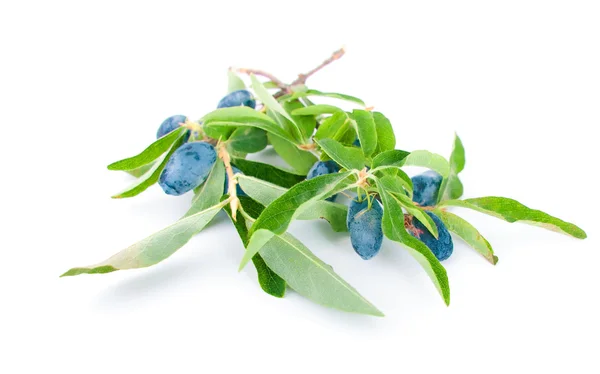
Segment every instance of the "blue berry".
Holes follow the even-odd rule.
[[[327,161],[318,161],[312,166],[307,175],[306,179],[311,179],[322,175],[335,173],[339,172],[339,167],[332,159]],[[328,201],[335,201],[338,194],[331,196],[326,199]]]
[[[218,104],[217,108],[224,108],[231,107],[244,106],[249,107],[254,109],[256,105],[256,102],[250,92],[246,90],[239,90],[230,93],[221,99]]]
[[[160,126],[157,132],[157,139],[162,137],[180,127],[180,123],[185,123],[186,120],[186,116],[180,115],[174,115],[164,120]],[[190,136],[190,131],[188,130],[185,136],[185,142],[187,142]]]
[[[425,211],[433,220],[438,230],[438,239],[435,238],[422,223],[415,218],[411,216],[412,222],[412,227],[408,226],[408,230],[411,235],[417,238],[427,245],[440,262],[449,258],[453,252],[453,243],[451,235],[446,227],[439,217],[429,211]]]
[[[428,171],[411,178],[413,185],[413,201],[422,206],[431,206],[436,205],[439,191],[442,180],[442,176],[434,171]]]
[[[225,177],[224,186],[224,190],[223,194],[227,194],[228,193],[229,183],[229,177],[226,173]],[[236,187],[236,192],[237,196],[247,196],[246,194],[241,188],[239,184],[237,184]],[[236,167],[232,165],[232,169],[235,175],[236,174],[243,174],[241,170],[240,170]]]
[[[217,155],[213,146],[204,142],[193,142],[184,145],[179,148],[172,154],[160,176],[159,180],[159,184],[165,192],[170,195],[181,195],[201,185],[207,178],[216,160]]]
[[[357,138],[353,141],[352,145],[357,147],[361,147],[361,144],[359,138]]]
[[[352,200],[348,209],[347,222],[347,226],[350,234],[352,246],[358,255],[365,260],[371,259],[378,253],[381,247],[383,239],[382,222],[382,218],[383,212],[378,200],[373,200],[371,209],[368,209],[368,203],[366,199],[361,202]]]

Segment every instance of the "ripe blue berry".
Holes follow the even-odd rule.
[[[378,253],[381,247],[383,238],[382,223],[382,219],[383,211],[378,201],[374,200],[370,209],[368,209],[368,203],[366,199],[361,202],[352,200],[348,209],[347,222],[347,226],[350,234],[352,246],[358,255],[365,260],[371,259]]]
[[[434,171],[428,171],[411,178],[413,185],[413,201],[422,206],[432,206],[436,204],[441,183],[442,183],[442,176]]]
[[[427,245],[440,262],[449,258],[453,252],[453,244],[452,237],[441,219],[434,214],[426,210],[426,212],[433,220],[438,230],[438,239],[435,238],[422,223],[413,217],[409,217],[408,222],[412,221],[412,228],[409,223],[407,228],[410,234],[420,240]]]
[[[174,115],[164,120],[160,126],[157,132],[157,139],[162,137],[176,129],[180,128],[180,123],[185,123],[187,118],[182,115]],[[190,131],[188,130],[185,136],[185,141],[186,143],[190,136]]]
[[[227,194],[228,193],[229,183],[229,177],[226,173],[225,177],[224,186],[224,190],[223,194]],[[236,192],[237,196],[247,196],[246,194],[241,188],[239,184],[237,184],[236,187]],[[232,165],[232,169],[235,175],[236,174],[243,174],[241,170],[240,170],[236,167]]]
[[[256,102],[250,92],[246,90],[239,90],[230,93],[221,99],[218,104],[217,108],[224,108],[231,107],[244,106],[249,107],[254,109],[256,105]]]
[[[172,154],[160,176],[159,180],[159,184],[165,192],[170,195],[181,195],[201,185],[207,178],[216,160],[217,155],[213,146],[204,142],[193,142],[184,145],[179,148]]]
[[[307,175],[306,179],[311,179],[322,175],[335,173],[339,172],[339,167],[332,159],[327,161],[318,161],[312,166]],[[326,199],[328,201],[335,201],[338,194],[331,196]]]

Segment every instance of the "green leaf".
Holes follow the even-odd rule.
[[[377,147],[374,154],[378,154],[387,151],[394,150],[396,144],[396,140],[393,128],[390,122],[382,113],[378,112],[373,112],[373,117],[375,124],[377,136]]]
[[[365,167],[366,161],[362,151],[358,148],[352,147],[346,147],[334,140],[325,138],[325,139],[316,140],[317,143],[328,156],[347,170],[352,170],[354,169],[361,170]]]
[[[448,178],[444,180],[439,190],[444,191],[438,195],[438,201],[453,199],[457,199],[461,197],[464,190],[463,185],[458,176],[459,173],[464,169],[465,163],[465,153],[463,145],[458,135],[455,135],[455,140],[449,163],[450,165],[450,172]]]
[[[155,161],[150,163],[136,169],[130,170],[126,170],[127,173],[136,178],[140,177],[150,170],[155,164]]]
[[[242,79],[240,79],[238,75],[232,71],[228,69],[228,93],[229,93],[240,90],[246,89],[246,86]]]
[[[307,139],[310,139],[314,132],[317,122],[315,116],[302,116],[294,115],[292,112],[298,109],[306,108],[304,104],[298,100],[288,102],[284,102],[283,107],[288,113],[292,113],[291,116],[300,129],[303,137],[303,142],[306,143]]]
[[[572,223],[566,222],[541,211],[529,208],[517,201],[509,198],[499,197],[483,197],[463,200],[450,200],[442,202],[439,206],[454,206],[472,209],[504,220],[511,223],[516,222],[520,222],[542,227],[557,232],[563,233],[579,239],[583,239],[587,237],[586,233],[580,228]]]
[[[269,140],[277,154],[296,171],[301,174],[306,175],[317,160],[316,156],[309,152],[300,149],[292,143],[274,136],[268,135]]]
[[[296,92],[285,100],[292,100],[312,96],[326,97],[339,99],[356,103],[362,106],[365,106],[365,103],[360,99],[356,97],[348,95],[336,93],[329,93],[323,92],[316,90],[311,89],[301,92]]]
[[[302,108],[296,109],[292,111],[292,115],[305,116],[317,115],[328,114],[333,114],[342,111],[342,109],[332,105],[320,104],[309,106]]]
[[[282,116],[291,122],[293,134],[296,140],[302,142],[303,140],[302,134],[300,129],[294,120],[281,105],[267,90],[257,78],[253,73],[250,76],[252,84],[252,88],[256,95],[259,99],[266,107]]]
[[[126,198],[136,196],[158,181],[160,175],[170,157],[185,141],[184,133],[180,133],[179,137],[171,147],[171,149],[166,153],[159,157],[153,167],[149,170],[133,184],[120,193],[111,197],[114,198]]]
[[[323,175],[297,184],[271,203],[263,212],[252,227],[251,234],[260,229],[266,229],[275,233],[280,234],[286,231],[290,223],[298,214],[301,207],[305,204],[318,200],[324,199],[345,189],[353,183],[352,172],[346,172],[344,173],[339,173]]]
[[[375,122],[371,112],[363,110],[353,110],[350,116],[356,125],[356,129],[361,145],[361,149],[366,157],[371,157],[377,146],[377,135]]]
[[[450,291],[448,279],[446,271],[428,247],[424,243],[410,235],[406,230],[404,224],[404,214],[401,206],[381,184],[378,178],[376,181],[384,207],[384,212],[382,224],[384,235],[390,239],[403,245],[425,270],[431,279],[447,305],[449,305],[450,299]]]
[[[444,223],[448,230],[454,233],[486,258],[491,263],[495,265],[499,259],[495,255],[489,242],[479,233],[477,229],[468,222],[460,217],[444,210],[439,209],[435,209],[434,212]]]
[[[138,242],[100,263],[90,266],[75,268],[71,269],[61,276],[70,276],[85,273],[93,274],[96,273],[104,273],[113,271],[147,267],[162,261],[170,256],[189,241],[191,237],[202,230],[228,202],[226,200],[216,205],[203,211],[182,219],[150,236]]]
[[[404,207],[407,211],[421,222],[436,239],[439,236],[436,224],[430,216],[425,213],[422,209],[415,205],[413,201],[399,188],[396,177],[386,176],[380,179],[380,185],[390,194],[390,198],[395,199],[397,203]]]
[[[188,129],[181,127],[158,139],[154,142],[138,155],[118,161],[107,166],[109,170],[133,170],[144,166],[157,159],[171,148],[171,147]]]
[[[332,116],[327,118],[323,120],[314,136],[315,139],[323,139],[330,138],[339,141],[343,136],[350,126],[350,120],[346,112],[335,112]]]
[[[256,153],[266,148],[268,141],[266,132],[261,129],[253,127],[238,127],[231,135],[228,140],[228,146],[234,151],[242,153]]]
[[[216,109],[203,117],[203,129],[210,137],[217,138],[222,137],[226,138],[234,131],[236,127],[255,127],[261,129],[282,139],[295,143],[295,139],[272,119],[268,116],[249,107],[241,106],[239,107],[233,107]]]
[[[251,259],[257,271],[258,279],[261,288],[267,293],[273,296],[280,298],[285,295],[286,287],[286,282],[269,268],[259,254],[257,254]],[[227,213],[235,227],[245,248],[248,246],[248,232],[247,225],[243,216],[238,214],[236,220],[232,220],[230,207],[225,205],[224,209]],[[239,196],[241,205],[247,213],[251,214],[252,210],[258,210],[257,217],[264,208],[252,200],[244,196]]]
[[[297,219],[302,220],[313,220],[321,218],[329,222],[332,228],[336,232],[343,232],[347,231],[346,221],[347,213],[347,206],[345,205],[323,200],[319,200],[306,204],[298,213]],[[262,205],[267,206],[282,195],[289,190],[267,182],[263,180],[243,175],[239,175],[238,179],[240,186],[247,195]]]
[[[206,181],[198,188],[192,201],[191,206],[184,216],[185,217],[193,215],[219,203],[223,194],[225,179],[225,167],[221,159],[217,159]]]
[[[279,236],[275,235],[260,250],[260,254],[268,266],[283,279],[299,294],[319,304],[344,311],[376,316],[383,316],[383,313],[361,295],[349,284],[333,271],[332,267],[323,262],[298,240],[288,233]]]
[[[269,164],[253,161],[242,159],[236,159],[231,162],[242,171],[245,175],[257,178],[282,187],[289,188],[306,179],[306,175],[302,175],[294,174]]]
[[[388,150],[380,153],[373,158],[372,165],[372,170],[383,166],[402,166],[406,158],[410,153],[406,151],[400,150]]]
[[[403,165],[408,166],[416,166],[428,168],[435,171],[440,174],[443,178],[447,178],[449,171],[449,164],[447,160],[442,156],[425,150],[418,150],[410,153],[405,159]]]

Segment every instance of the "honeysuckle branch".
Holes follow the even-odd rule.
[[[261,76],[266,78],[273,82],[279,88],[284,91],[289,91],[290,86],[284,83],[276,77],[273,75],[267,72],[261,70],[244,68],[238,68],[234,70],[237,72],[249,75],[253,74],[257,76]]]
[[[229,154],[226,149],[226,143],[220,143],[218,146],[218,156],[224,163],[228,180],[228,187],[229,201],[231,212],[231,218],[235,221],[237,216],[237,212],[240,206],[240,202],[237,196],[237,191],[236,187],[238,182],[236,178],[233,178],[235,174],[231,165],[231,158]]]

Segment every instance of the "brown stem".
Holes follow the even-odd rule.
[[[329,58],[324,61],[317,67],[304,74],[299,74],[298,78],[289,85],[292,86],[301,84],[305,84],[307,79],[314,74],[326,66],[335,61],[341,58],[345,54],[345,50],[343,47],[334,52]]]

